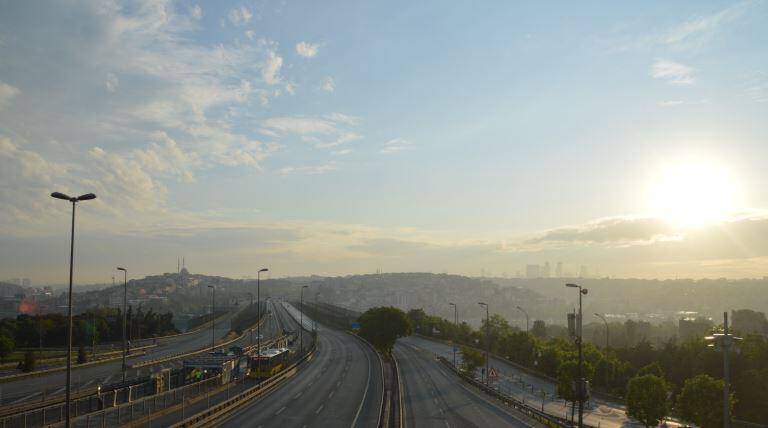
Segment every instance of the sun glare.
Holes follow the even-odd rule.
[[[657,179],[652,192],[654,200],[655,214],[673,223],[684,226],[694,226],[718,222],[726,219],[728,214],[735,208],[736,187],[734,182],[726,170],[714,164],[696,162],[672,165],[662,170]]]

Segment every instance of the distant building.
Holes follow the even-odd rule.
[[[540,266],[536,264],[530,264],[526,265],[526,277],[529,278],[539,278],[541,277]]]
[[[548,261],[542,266],[541,271],[541,277],[545,278],[549,278],[551,273],[551,270],[549,262]]]

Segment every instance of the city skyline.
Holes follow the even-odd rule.
[[[768,270],[768,194],[763,160],[768,156],[768,58],[760,41],[768,36],[763,17],[768,9],[765,1],[625,4],[561,4],[555,7],[493,3],[482,6],[400,2],[378,5],[340,2],[335,4],[148,0],[125,5],[115,2],[79,1],[68,4],[4,3],[0,8],[0,207],[0,278],[29,278],[33,284],[62,284],[67,278],[69,208],[47,196],[52,192],[97,194],[99,198],[78,209],[75,244],[75,283],[108,283],[115,265],[129,265],[133,277],[172,271],[181,253],[194,272],[233,277],[254,276],[258,266],[269,265],[275,277],[421,271],[472,275],[523,271],[528,264],[561,263],[573,272],[581,265],[599,267],[601,276],[649,278],[763,278]]]

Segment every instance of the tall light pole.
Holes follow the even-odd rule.
[[[251,292],[247,292],[247,293],[250,297],[250,305],[249,309],[252,310],[253,308],[253,299],[254,297],[252,293]],[[250,342],[249,342],[252,347],[253,343],[253,329],[251,326],[250,331]],[[258,324],[258,319],[257,322]]]
[[[122,369],[122,373],[123,383],[127,382],[126,381],[127,369],[126,361],[127,353],[127,335],[126,331],[127,325],[127,269],[123,267],[117,267],[116,269],[124,272],[124,294],[123,311],[122,334],[123,350]]]
[[[315,294],[315,310],[313,318],[313,326],[315,334],[317,333],[317,323],[318,303],[318,297],[320,293],[318,292],[316,293]]]
[[[730,353],[735,346],[737,341],[743,340],[729,333],[728,317],[728,313],[724,311],[724,333],[705,337],[705,341],[713,342],[707,345],[720,350],[723,352],[724,376],[723,401],[723,424],[724,428],[730,428],[731,424],[730,407],[730,394],[729,390],[730,384]]]
[[[261,306],[260,301],[260,274],[263,272],[267,272],[269,268],[262,268],[257,271],[257,358],[257,371],[261,380],[260,361],[261,363],[261,336],[260,332],[261,318],[261,314],[260,310]]]
[[[453,306],[454,310],[454,325],[456,328],[454,335],[458,334],[457,321],[457,306],[455,303],[449,302],[449,305]],[[456,340],[454,336],[453,344],[452,349],[453,347],[453,363],[455,369],[456,367]]]
[[[77,197],[71,197],[65,194],[58,192],[54,192],[50,195],[54,198],[70,201],[72,205],[71,234],[70,257],[69,282],[68,297],[68,337],[67,342],[68,346],[66,376],[66,396],[65,400],[66,404],[65,414],[66,418],[66,427],[70,428],[70,410],[71,388],[71,368],[72,336],[73,322],[72,311],[73,303],[72,299],[73,293],[73,272],[74,250],[74,233],[76,205],[77,202],[95,199],[96,195],[92,193],[85,194]]]
[[[215,318],[214,320],[215,314],[215,286],[211,285],[206,286],[212,290],[211,317],[212,342],[211,352],[215,352]]]
[[[526,333],[530,332],[529,331],[529,318],[528,314],[522,307],[518,306],[516,306],[516,308],[524,313],[526,320]]]
[[[584,394],[583,363],[582,340],[582,296],[587,294],[588,290],[576,284],[567,283],[565,287],[578,288],[579,292],[579,299],[578,328],[577,345],[578,343],[578,384],[577,388],[578,406],[578,412],[579,416],[578,423],[578,427],[583,427],[583,416]]]
[[[308,287],[309,286],[305,285],[301,287],[300,292],[300,323],[299,327],[300,341],[300,351],[302,355],[303,353],[303,318],[303,289],[308,288]]]
[[[593,314],[598,317],[604,322],[605,326],[606,342],[605,349],[608,350],[609,348],[609,326],[607,322],[607,321],[603,315],[596,313]]]
[[[490,342],[490,330],[489,315],[489,311],[488,304],[483,302],[478,302],[480,305],[485,307],[486,311],[486,363],[485,374],[486,386],[489,386],[489,364]]]

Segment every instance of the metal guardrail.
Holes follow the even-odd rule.
[[[309,352],[296,362],[285,370],[263,382],[223,402],[209,408],[190,417],[179,423],[172,425],[172,428],[180,428],[209,426],[217,419],[233,411],[246,403],[250,400],[271,390],[284,381],[297,373],[300,365],[305,362],[311,360],[314,355],[316,349],[316,345],[313,341],[313,345]]]

